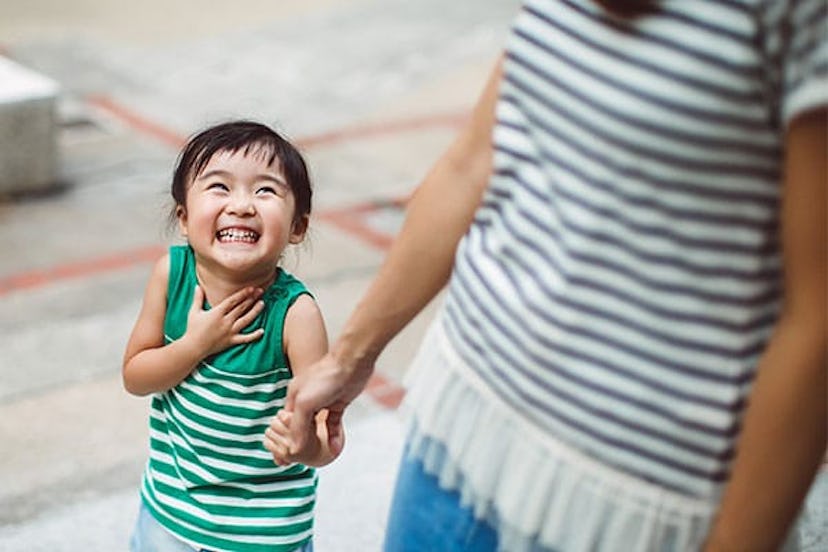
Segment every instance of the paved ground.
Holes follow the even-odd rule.
[[[0,551],[124,551],[138,502],[137,485],[146,455],[147,400],[128,396],[121,388],[119,371],[123,347],[137,311],[150,264],[176,236],[166,229],[167,186],[178,147],[187,135],[207,124],[230,117],[249,117],[275,124],[304,147],[316,184],[316,210],[309,242],[288,259],[288,267],[315,289],[333,336],[378,267],[402,216],[402,202],[448,141],[467,112],[499,48],[517,0],[261,0],[215,5],[195,0],[133,2],[29,0],[0,0],[0,52],[59,81],[63,89],[60,104],[61,180],[54,193],[0,199]],[[319,552],[378,551],[402,438],[396,405],[400,397],[399,383],[433,309],[428,309],[383,355],[370,389],[348,413],[349,444],[341,460],[322,471],[316,543]],[[812,509],[825,532],[828,516],[828,482],[824,477],[820,491],[812,495]]]
[[[0,551],[124,551],[138,503],[137,486],[146,454],[147,399],[131,397],[121,389],[119,370],[123,348],[137,311],[150,264],[176,236],[166,228],[167,188],[177,148],[186,136],[209,123],[232,117],[255,118],[274,124],[303,146],[316,183],[316,211],[308,244],[289,257],[287,265],[316,291],[333,336],[377,268],[402,218],[401,203],[449,140],[467,112],[497,52],[515,3],[502,1],[374,0],[253,1],[216,7],[198,1],[119,3],[102,0],[0,2],[0,52],[60,82],[60,185],[53,193],[0,199],[0,515]],[[398,384],[432,310],[427,311],[388,349],[369,390],[348,414],[349,445],[339,462],[321,471],[316,546],[321,552],[378,550],[403,435],[395,408],[400,396]]]

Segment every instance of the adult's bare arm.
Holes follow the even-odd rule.
[[[826,369],[827,355],[826,302],[826,190],[828,186],[826,152],[826,110],[818,110],[799,117],[791,123],[786,140],[786,157],[781,219],[785,294],[782,314],[760,365],[746,414],[731,477],[706,547],[707,551],[776,550],[785,537],[815,474],[826,445]]]
[[[470,225],[488,181],[492,160],[492,133],[501,69],[499,61],[489,79],[468,123],[422,181],[409,202],[405,222],[377,276],[351,315],[330,351],[320,362],[292,380],[285,407],[292,412],[291,436],[294,442],[293,452],[303,449],[308,425],[320,409],[328,408],[330,420],[335,423],[348,405],[363,389],[373,370],[375,360],[386,345],[445,285],[451,272],[457,244]]]

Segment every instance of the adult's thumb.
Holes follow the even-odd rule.
[[[296,377],[289,382],[284,407],[285,410],[292,411],[295,409],[295,401],[297,390]]]
[[[314,414],[299,406],[292,413],[290,426],[289,426],[291,442],[290,451],[291,454],[298,454],[304,449],[307,444],[309,426],[314,416]]]

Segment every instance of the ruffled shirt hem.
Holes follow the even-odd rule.
[[[438,318],[432,325],[406,377],[407,394],[402,409],[410,421],[409,452],[422,461],[427,472],[438,477],[442,488],[460,491],[463,503],[472,507],[477,517],[489,519],[499,530],[501,549],[518,552],[540,546],[553,550],[696,550],[701,547],[717,506],[715,499],[701,499],[676,493],[612,468],[559,441],[529,421],[499,398],[458,356],[447,337]]]

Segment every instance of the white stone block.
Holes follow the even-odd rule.
[[[43,190],[56,185],[58,160],[56,103],[60,88],[56,81],[3,57],[0,57],[0,194]]]

